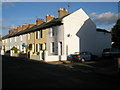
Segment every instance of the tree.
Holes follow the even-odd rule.
[[[114,48],[119,48],[120,50],[120,19],[118,19],[116,24],[115,25],[112,29],[112,42],[114,42],[112,46]]]

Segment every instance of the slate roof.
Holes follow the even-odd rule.
[[[104,29],[97,28],[96,30],[99,32],[112,33]]]
[[[62,20],[65,16],[61,18],[58,18],[54,19],[49,22],[45,22],[41,24],[36,26],[36,25],[30,28],[28,28],[24,30],[17,32],[16,32],[12,34],[8,34],[1,38],[4,39],[12,37],[17,36],[28,33],[33,32],[39,30],[48,28],[53,26],[62,25],[61,20],[62,22]]]

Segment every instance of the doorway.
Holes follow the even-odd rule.
[[[59,42],[59,55],[62,55],[62,42]]]

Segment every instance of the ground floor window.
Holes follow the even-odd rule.
[[[46,42],[45,44],[45,48],[44,48],[46,51]]]
[[[60,43],[59,49],[60,47],[60,55],[62,55],[62,42],[58,42]]]
[[[39,44],[36,44],[36,52],[39,52]]]
[[[55,52],[55,48],[54,43],[55,42],[50,43],[50,49],[51,53],[54,53]]]
[[[43,44],[39,44],[40,48],[40,50],[43,50]]]
[[[29,44],[29,50],[32,50],[32,44]]]

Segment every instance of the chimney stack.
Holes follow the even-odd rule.
[[[13,30],[14,33],[18,31],[17,27],[16,29],[15,27]]]
[[[36,25],[40,25],[40,24],[44,23],[44,20],[39,18],[36,20]]]
[[[48,22],[54,19],[54,16],[52,15],[46,15],[46,22]]]
[[[64,8],[60,8],[58,11],[58,18],[61,18],[67,15],[68,13],[69,15],[69,11],[68,10]]]
[[[19,25],[17,28],[18,31],[21,31],[22,29],[23,28]]]
[[[29,24],[28,27],[30,28],[34,26],[36,24]]]
[[[27,24],[23,24],[22,26],[22,30],[24,30],[28,28],[28,25]]]
[[[13,29],[10,29],[9,31],[9,35],[10,34],[14,33]]]

